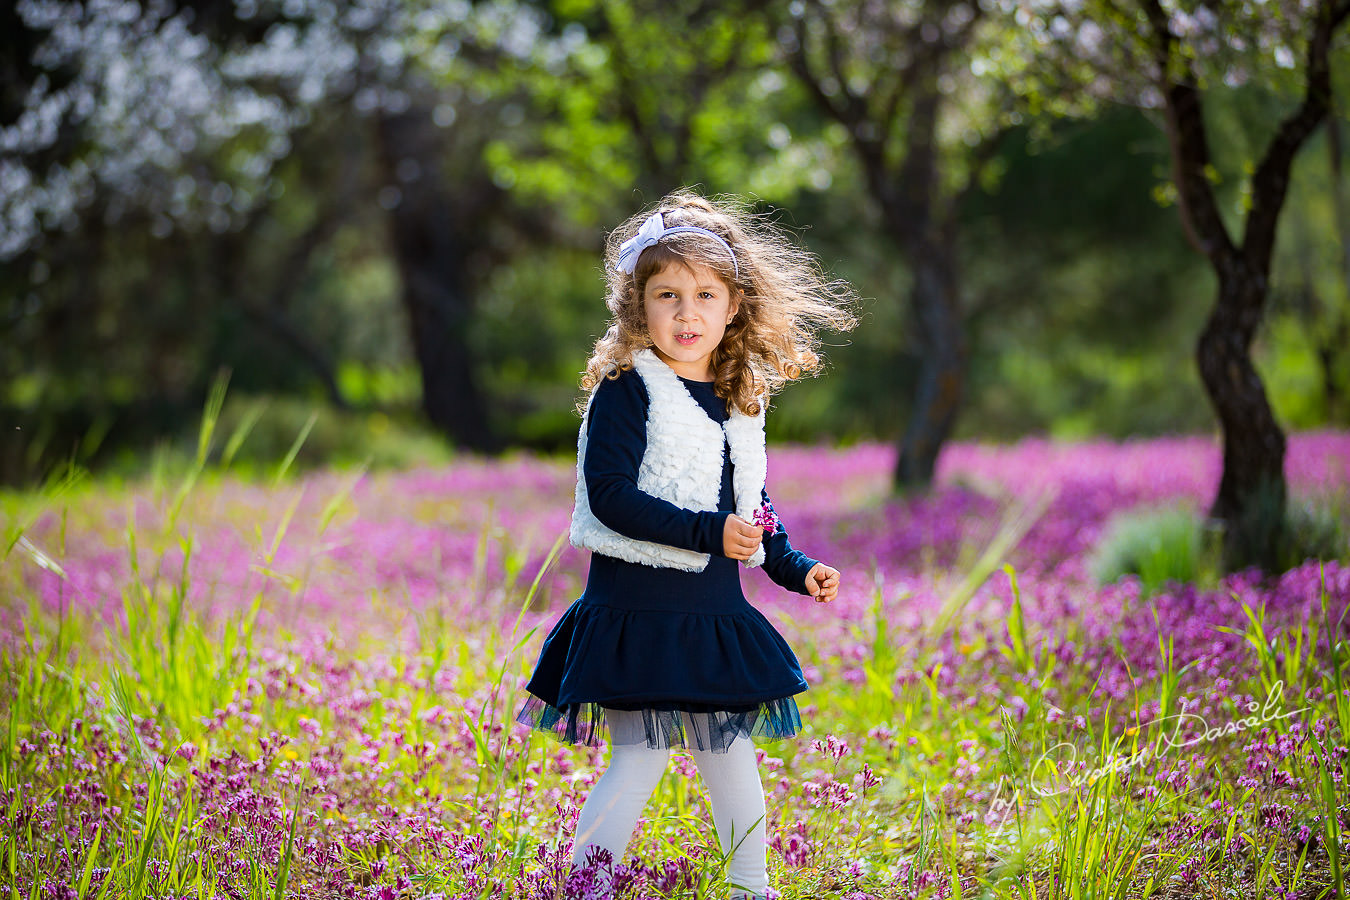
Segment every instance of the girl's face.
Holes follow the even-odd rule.
[[[713,381],[711,359],[739,305],[728,286],[716,272],[707,266],[671,264],[651,276],[645,286],[643,300],[648,330],[657,355],[678,375],[691,380]]]

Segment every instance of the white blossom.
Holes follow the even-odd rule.
[[[586,36],[574,30],[556,41],[544,41],[541,14],[512,0],[472,4],[464,0],[234,0],[238,19],[274,21],[258,42],[217,44],[193,29],[195,12],[164,0],[18,0],[16,11],[26,28],[41,34],[31,61],[40,70],[74,73],[59,89],[44,72],[35,78],[19,116],[0,130],[0,259],[9,260],[29,249],[45,228],[76,226],[81,212],[98,196],[112,222],[134,207],[151,212],[155,233],[203,223],[217,232],[231,228],[256,200],[272,193],[271,170],[290,151],[292,134],[311,120],[313,108],[325,103],[350,102],[358,112],[403,111],[412,103],[410,88],[451,82],[463,40],[486,42],[519,59],[558,63],[583,50]],[[39,176],[29,164],[73,131],[89,149],[63,164],[44,165]],[[435,124],[449,128],[456,120],[455,96],[435,106]]]

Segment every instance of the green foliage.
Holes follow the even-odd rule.
[[[780,35],[757,8],[610,0],[557,0],[532,6],[542,14],[538,52],[483,61],[467,51],[431,74],[432,139],[443,142],[417,164],[449,185],[487,185],[516,216],[482,223],[483,244],[467,259],[475,308],[467,325],[477,381],[506,444],[561,451],[575,440],[577,375],[605,320],[598,267],[602,232],[658,193],[680,182],[755,196],[864,296],[862,326],[826,350],[828,377],[808,380],[774,399],[771,438],[804,441],[894,438],[907,417],[921,348],[907,306],[911,277],[887,239],[846,128],[826,121],[781,59]],[[239,457],[250,464],[284,452],[322,398],[384,413],[321,412],[296,461],[304,467],[325,458],[399,465],[444,453],[411,413],[421,391],[389,226],[389,195],[419,188],[384,184],[387,166],[352,110],[336,102],[317,111],[270,173],[267,199],[238,231],[178,231],[166,240],[151,219],[128,214],[113,227],[93,221],[59,233],[0,273],[0,402],[0,482],[36,482],[66,462],[127,472],[156,440],[174,443],[201,407],[213,372],[229,366],[235,390],[275,398]],[[1013,125],[960,208],[962,309],[967,315],[971,367],[957,437],[1014,438],[1034,431],[1065,437],[1196,431],[1214,423],[1191,357],[1216,288],[1202,258],[1191,252],[1166,195],[1171,163],[1159,121],[1131,106],[1104,107],[1035,80],[1028,68],[1048,32],[1007,26],[990,13],[969,66],[945,88],[954,118],[941,132],[943,168],[960,182],[967,139]],[[1314,137],[1294,167],[1272,279],[1270,321],[1253,348],[1279,421],[1291,429],[1350,422],[1350,310],[1336,204],[1345,205],[1336,142]],[[1252,159],[1289,103],[1288,75],[1251,49],[1249,87],[1231,90],[1207,81],[1206,116],[1218,204],[1231,223],[1242,209]],[[999,98],[964,89],[972,82],[1034,94],[1015,116],[985,115]],[[862,39],[843,55],[848,78],[874,70]],[[1085,78],[1096,60],[1065,62],[1064,79]],[[424,54],[433,34],[408,37],[412,55]],[[1112,33],[1132,26],[1114,18],[1102,25]],[[1131,42],[1104,47],[1129,57]],[[224,414],[241,420],[235,397]]]
[[[1010,133],[1000,153],[1008,169],[996,189],[969,198],[962,223],[969,243],[980,250],[969,253],[965,277],[973,300],[970,313],[971,367],[968,407],[959,433],[966,436],[1013,438],[1035,430],[1066,438],[1194,431],[1211,425],[1212,417],[1193,361],[1194,343],[1216,289],[1202,261],[1187,248],[1175,213],[1149,201],[1148,192],[1168,172],[1166,139],[1146,117],[1134,111],[1112,111],[1090,121],[1061,122],[1033,134],[1031,129]]]
[[[1344,165],[1328,132],[1334,126],[1344,141],[1345,121],[1336,121],[1316,135],[1295,162],[1289,187],[1289,208],[1283,218],[1273,266],[1269,320],[1254,350],[1272,405],[1280,420],[1293,428],[1307,428],[1329,423],[1341,425],[1350,423],[1350,355],[1343,351],[1350,342],[1350,273],[1345,252],[1350,224],[1350,198],[1343,175]]]
[[[802,100],[784,74],[769,67],[775,45],[764,15],[742,15],[694,0],[621,2],[614,0],[563,0],[549,4],[555,29],[586,35],[565,59],[548,61],[521,74],[520,91],[534,109],[537,126],[522,135],[499,137],[488,145],[486,155],[496,177],[528,202],[566,205],[572,218],[589,226],[607,227],[678,185],[697,184],[709,192],[752,190],[780,198],[806,185],[823,186],[816,175],[830,144],[813,139],[819,127],[813,122],[793,147],[774,135],[795,133]]]
[[[303,435],[291,466],[298,471],[325,465],[347,466],[366,464],[373,468],[398,468],[445,463],[454,455],[444,439],[424,425],[410,409],[399,412],[338,410],[313,400],[284,396],[262,397],[233,392],[226,400],[220,412],[218,428],[222,435],[241,434],[237,442],[219,441],[209,456],[213,462],[227,464],[237,473],[262,477],[269,475]],[[184,468],[195,450],[195,435],[184,433],[160,442],[152,458],[131,449],[119,453],[108,469],[127,477],[135,477],[150,469],[172,471]]]
[[[1347,525],[1350,515],[1345,496],[1329,495],[1310,499],[1292,498],[1283,499],[1283,491],[1277,486],[1260,485],[1253,493],[1244,514],[1230,525],[1225,539],[1223,566],[1228,571],[1254,566],[1270,572],[1282,572],[1311,560],[1327,561],[1350,558],[1350,549],[1347,545]]]
[[[343,365],[398,367],[407,363],[406,328],[399,305],[397,276],[372,199],[354,202],[346,158],[333,152],[333,118],[324,116],[296,140],[292,153],[274,171],[274,195],[242,233],[187,232],[166,241],[148,220],[130,216],[114,228],[95,226],[53,236],[19,265],[0,268],[0,316],[12,325],[0,338],[0,422],[0,482],[36,481],[69,460],[90,466],[122,468],[124,457],[142,452],[155,441],[194,427],[212,378],[221,367],[230,369],[235,390],[310,398],[321,389],[325,373],[338,377]]]
[[[1090,573],[1099,584],[1111,583],[1126,575],[1138,576],[1144,596],[1155,593],[1170,582],[1212,583],[1221,570],[1232,571],[1254,563],[1251,558],[1229,550],[1225,556],[1221,533],[1188,507],[1167,507],[1133,510],[1115,515],[1108,523],[1090,561]],[[1251,523],[1239,523],[1238,547],[1259,546],[1270,540],[1276,547],[1274,571],[1284,572],[1311,560],[1350,560],[1350,518],[1345,509],[1324,500],[1291,499],[1278,515],[1267,498],[1257,505]]]
[[[1324,362],[1320,357],[1316,333],[1303,319],[1300,313],[1277,307],[1266,324],[1262,338],[1255,348],[1255,360],[1277,420],[1289,429],[1311,429],[1330,423],[1345,424],[1347,409],[1337,409],[1336,394],[1350,385],[1350,367],[1338,366],[1335,357]],[[1345,369],[1344,374],[1337,372],[1337,368]]]
[[[513,264],[494,271],[488,279],[470,330],[470,338],[481,359],[479,382],[497,418],[496,426],[510,443],[546,449],[574,448],[579,418],[574,409],[580,395],[579,378],[595,340],[604,330],[607,315],[602,296],[603,281],[594,254],[559,247],[525,255]]]
[[[1134,510],[1116,515],[1108,523],[1089,564],[1091,574],[1098,583],[1111,583],[1126,575],[1138,576],[1144,596],[1157,592],[1170,582],[1204,582],[1212,579],[1217,569],[1217,547],[1205,530],[1201,519],[1191,509],[1180,507]]]
[[[1287,570],[1310,560],[1330,561],[1334,560],[1347,561],[1350,557],[1350,511],[1326,500],[1296,500],[1289,504],[1286,515],[1285,540],[1280,556],[1280,568]]]

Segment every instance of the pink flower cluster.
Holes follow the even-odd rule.
[[[781,524],[771,505],[767,502],[754,512],[753,517],[753,523],[762,527],[765,533],[771,535],[777,531]]]

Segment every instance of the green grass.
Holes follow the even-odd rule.
[[[1215,583],[1220,566],[1217,541],[1194,511],[1184,507],[1167,507],[1156,509],[1133,510],[1117,514],[1109,521],[1090,562],[1091,573],[1099,584],[1113,583],[1125,575],[1138,575],[1143,596],[1154,594],[1170,583]]]

